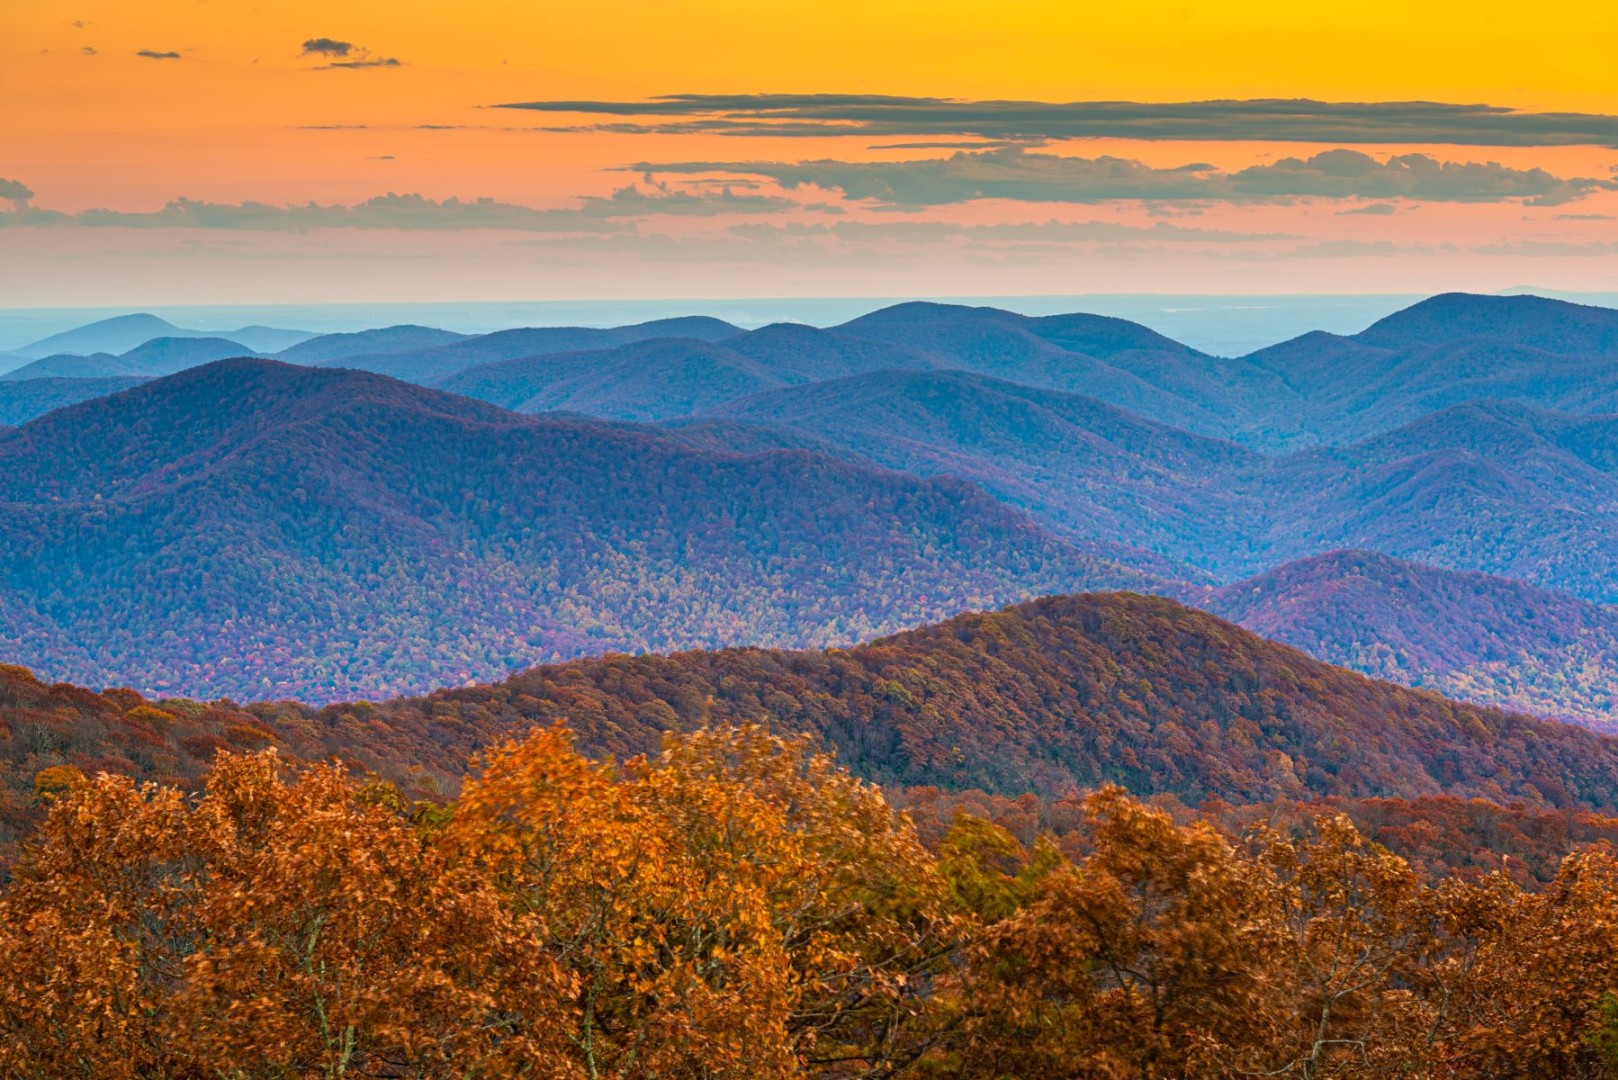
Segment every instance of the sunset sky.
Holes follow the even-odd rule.
[[[370,3],[46,2],[6,5],[0,29],[0,306],[349,300],[1214,292],[1417,292],[1449,288],[1618,290],[1618,4],[1360,3],[1352,8],[1291,3],[815,3]]]

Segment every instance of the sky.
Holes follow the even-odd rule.
[[[1332,5],[1256,2],[925,3],[553,2],[286,2],[41,0],[0,10],[0,307],[798,296],[973,296],[1108,293],[1412,293],[1521,287],[1593,291],[1618,289],[1618,4],[1573,2],[1530,9],[1493,1]]]

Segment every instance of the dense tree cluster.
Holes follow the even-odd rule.
[[[1501,872],[1429,882],[1338,814],[1229,836],[1205,820],[1183,824],[1109,786],[1081,800],[1062,843],[1040,832],[1025,844],[997,824],[962,814],[929,851],[906,816],[803,741],[738,727],[668,737],[660,753],[615,764],[582,756],[556,727],[500,748],[448,806],[409,802],[395,787],[324,765],[291,771],[274,751],[219,755],[199,792],[64,769],[40,785],[50,810],[0,903],[0,1076],[130,1079],[467,1076],[768,1078],[941,1076],[1114,1078],[1607,1076],[1618,1059],[1618,859],[1598,848],[1571,853],[1545,888],[1527,893]]]
[[[1286,800],[1238,805],[1212,798],[1193,808],[1170,794],[1158,794],[1144,801],[1182,825],[1205,819],[1233,837],[1261,825],[1302,830],[1322,814],[1347,817],[1366,840],[1399,855],[1428,883],[1454,877],[1472,879],[1500,871],[1521,888],[1535,891],[1554,879],[1565,856],[1584,847],[1618,846],[1618,817],[1609,813],[1440,795],[1411,798],[1326,798],[1305,802]],[[924,843],[936,849],[961,814],[988,821],[1028,847],[1045,834],[1066,854],[1075,855],[1083,835],[1085,798],[1081,791],[1053,798],[1028,791],[1014,798],[976,790],[950,791],[926,785],[887,789],[892,803],[910,815]]]

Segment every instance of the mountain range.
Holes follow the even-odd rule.
[[[849,643],[894,628],[1043,592],[1155,585],[1156,578],[1119,562],[1111,546],[1079,544],[1050,535],[1025,514],[956,479],[927,480],[800,450],[741,454],[699,450],[667,434],[574,417],[530,417],[368,373],[242,360],[212,364],[49,414],[0,438],[0,636],[7,658],[70,679],[205,696],[378,696],[500,674],[539,660],[604,650],[680,648],[749,641],[765,644]]]
[[[56,355],[122,354],[156,338],[181,338],[214,337],[228,339],[245,351],[269,353],[285,349],[317,335],[306,331],[256,326],[249,326],[222,332],[182,328],[149,313],[134,313],[105,319],[50,336],[8,351],[15,356],[27,360],[37,360]]]
[[[1618,600],[1618,454],[1606,385],[1618,386],[1618,313],[1539,298],[1450,295],[1424,301],[1347,338],[1314,333],[1241,358],[1213,358],[1127,321],[1083,315],[1032,318],[987,308],[904,303],[826,330],[783,323],[750,331],[694,317],[610,329],[541,327],[467,336],[415,325],[305,338],[279,354],[302,368],[243,358],[237,341],[168,335],[92,361],[119,363],[123,383],[16,372],[0,389],[0,445],[0,525],[8,539],[0,647],[56,677],[202,695],[376,696],[503,674],[538,661],[595,652],[747,643],[799,647],[835,644],[1044,591],[1129,586],[1193,602],[1332,661],[1440,692],[1602,726],[1614,722],[1610,603]],[[119,614],[109,633],[92,623],[109,596]]]
[[[740,332],[738,328],[720,320],[704,317],[682,317],[612,328],[560,327],[514,329],[384,352],[371,350],[329,356],[322,364],[367,370],[413,382],[425,382],[482,365],[521,358],[608,348],[661,338],[712,341],[730,337]],[[303,346],[309,352],[328,351],[322,338]],[[279,358],[296,363],[306,363],[299,351],[291,351]]]
[[[86,355],[54,354],[31,362],[0,377],[0,382],[29,382],[40,379],[101,379],[121,377],[154,377],[171,374],[220,359],[256,355],[251,350],[232,340],[206,336],[178,337],[169,336],[151,339],[121,354],[97,353]]]

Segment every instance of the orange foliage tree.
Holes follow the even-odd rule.
[[[1598,848],[1573,853],[1547,887],[1529,893],[1504,872],[1430,881],[1337,815],[1255,829],[1242,839],[1107,788],[1062,806],[1067,835],[1027,837],[962,813],[929,851],[905,816],[803,739],[737,727],[668,737],[660,754],[619,763],[582,756],[556,727],[495,751],[453,804],[410,803],[392,786],[327,765],[293,771],[274,751],[220,755],[199,792],[59,769],[36,786],[48,809],[0,903],[0,1076],[179,1080],[368,1077],[704,1078],[1046,1077],[1103,1080],[1425,1077],[1610,1077],[1618,1057],[1618,858]]]

